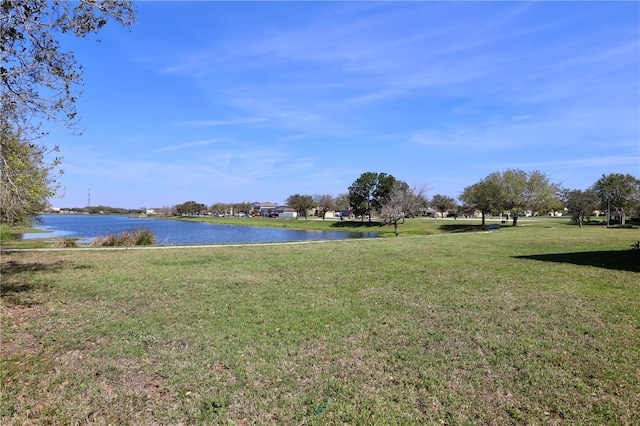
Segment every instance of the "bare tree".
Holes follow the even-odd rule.
[[[341,193],[336,196],[334,200],[335,202],[335,209],[340,211],[345,210],[350,210],[349,198],[349,194],[347,193]]]
[[[336,206],[335,200],[333,196],[329,194],[323,194],[321,195],[316,195],[315,198],[318,208],[318,216],[321,216],[324,221],[325,216],[328,211],[335,210]]]
[[[393,185],[386,201],[382,206],[380,212],[383,223],[388,224],[393,224],[396,237],[399,235],[398,226],[400,222],[404,223],[405,217],[415,215],[419,209],[425,202],[425,185],[409,187],[405,182],[396,180]]]

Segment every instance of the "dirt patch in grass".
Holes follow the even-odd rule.
[[[0,312],[2,316],[2,332],[3,336],[0,351],[2,358],[10,358],[28,355],[39,350],[42,343],[42,339],[25,329],[32,323],[36,322],[46,316],[46,312],[43,306],[37,305],[21,305],[7,306],[1,305]]]

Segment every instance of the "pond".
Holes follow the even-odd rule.
[[[82,244],[87,244],[96,237],[114,233],[118,234],[140,228],[147,228],[155,234],[159,245],[198,244],[258,243],[273,242],[282,242],[308,240],[329,240],[378,237],[379,233],[371,232],[313,231],[292,230],[288,229],[216,224],[202,222],[148,218],[134,218],[118,215],[100,215],[54,214],[40,216],[41,221],[36,227],[50,232],[44,233],[28,233],[22,234],[22,239],[49,238],[58,238],[63,237],[78,238]]]

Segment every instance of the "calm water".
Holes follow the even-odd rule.
[[[100,215],[56,215],[41,215],[42,222],[36,227],[52,231],[46,234],[38,233],[29,233],[23,234],[22,239],[68,237],[79,238],[82,243],[88,243],[92,239],[99,236],[142,228],[150,229],[156,236],[159,244],[212,244],[235,243],[264,242],[279,242],[309,240],[325,240],[378,237],[377,233],[344,232],[334,231],[304,231],[270,228],[213,224],[208,223],[161,219],[139,218],[130,218],[126,216]],[[237,220],[242,221],[242,217]]]

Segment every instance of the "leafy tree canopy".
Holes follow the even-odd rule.
[[[501,210],[501,188],[498,179],[496,179],[497,175],[490,175],[479,182],[469,186],[465,187],[459,198],[465,204],[466,208],[475,209],[480,210],[482,215],[482,225],[485,226],[486,214],[496,212]]]
[[[207,210],[205,204],[198,203],[194,201],[188,201],[181,204],[178,204],[175,206],[177,215],[194,215],[205,214]]]
[[[2,88],[3,101],[11,104],[24,116],[37,116],[43,118],[61,120],[68,125],[76,125],[76,113],[75,105],[82,76],[82,67],[76,63],[73,52],[63,50],[58,39],[60,34],[70,33],[83,38],[91,34],[96,34],[111,20],[130,26],[135,18],[131,1],[121,0],[83,0],[79,1],[21,0],[5,0],[0,3],[0,41],[2,45],[1,53],[0,80]]]
[[[7,125],[3,122],[0,126],[0,148],[2,152],[0,167],[0,217],[2,222],[11,225],[30,225],[36,216],[48,206],[48,198],[57,190],[57,184],[50,174],[50,170],[57,166],[57,160],[49,164],[45,162],[44,157],[46,153],[43,146],[21,140],[19,135],[13,134]]]
[[[577,224],[581,227],[585,218],[591,215],[598,205],[598,196],[596,192],[590,189],[584,191],[580,190],[573,190],[563,189],[560,194],[565,206]]]
[[[613,173],[608,175],[604,175],[594,183],[591,189],[596,192],[602,201],[602,205],[608,208],[614,208],[621,218],[621,224],[625,224],[625,209],[632,207],[638,203],[640,199],[640,180],[632,175],[628,174]],[[607,215],[610,216],[610,211]]]
[[[133,24],[134,13],[130,0],[83,0],[79,1],[21,0],[0,0],[0,128],[3,145],[0,154],[0,170],[3,185],[0,209],[2,222],[17,224],[29,224],[58,188],[55,175],[51,175],[60,163],[60,157],[48,162],[44,160],[47,153],[59,151],[57,147],[48,147],[40,139],[46,135],[40,131],[42,120],[52,120],[74,130],[78,122],[75,106],[82,79],[82,67],[76,63],[73,53],[62,49],[58,37],[62,34],[70,33],[83,38],[90,34],[99,32],[110,20],[126,25]]]
[[[385,173],[365,172],[350,186],[348,192],[349,204],[355,215],[362,216],[369,215],[370,223],[373,212],[379,212],[382,207],[386,202],[396,180],[393,176]]]
[[[516,226],[518,216],[529,210],[534,212],[554,209],[557,204],[559,185],[549,182],[548,178],[544,173],[537,171],[527,172],[517,169],[508,169],[504,171],[492,173],[478,183],[466,188],[460,196],[462,201],[470,205],[474,205],[484,213],[492,210],[497,211],[507,210],[513,214],[514,226]]]
[[[526,172],[518,169],[509,169],[496,175],[491,179],[497,179],[501,188],[500,197],[502,206],[505,210],[509,210],[513,215],[513,222],[516,227],[518,216],[529,210],[535,212],[549,210],[552,203],[556,200],[559,187],[557,184],[550,183],[548,177],[543,173],[539,171]]]
[[[285,202],[290,208],[295,209],[297,213],[301,213],[307,219],[307,211],[315,206],[312,195],[295,194],[288,197]]]
[[[437,211],[441,212],[445,212],[446,210],[451,209],[456,207],[456,202],[454,198],[440,194],[437,194],[432,197],[431,204],[432,206],[436,207]]]

